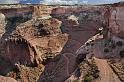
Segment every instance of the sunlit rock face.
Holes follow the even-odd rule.
[[[51,13],[54,14],[59,14],[57,15],[62,14],[66,13],[66,9],[62,7],[58,7],[60,8],[54,8]]]
[[[33,17],[39,17],[46,18],[50,18],[51,10],[52,12],[52,7],[51,6],[41,5],[40,6],[38,5],[36,6],[32,6],[33,12]]]
[[[121,38],[124,38],[123,34],[124,36],[124,27],[123,29],[124,23],[123,24],[124,20],[124,7],[115,7],[111,10],[111,14],[109,24],[109,28],[111,29],[111,33],[112,33]]]
[[[0,14],[0,39],[1,37],[5,32],[5,24],[6,26],[5,15],[1,13]]]
[[[26,6],[28,7],[20,7],[14,8],[10,7],[9,9],[9,7],[0,9],[0,12],[4,14],[6,17],[7,18],[16,17],[17,15],[17,17],[21,16],[26,18],[27,17],[32,18],[33,8],[30,6]]]
[[[8,77],[0,76],[0,82],[18,82],[12,78]]]

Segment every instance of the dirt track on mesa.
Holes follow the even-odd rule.
[[[107,62],[108,61],[104,59],[100,59],[94,58],[97,66],[98,66],[98,68],[100,71],[100,79],[99,79],[94,82],[122,82],[120,80],[110,67]]]

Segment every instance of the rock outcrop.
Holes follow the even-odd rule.
[[[8,77],[0,76],[0,82],[18,82],[12,78]]]
[[[5,18],[6,18],[4,14],[0,13],[0,39],[5,32],[5,27],[6,23]]]
[[[52,6],[42,5],[39,5],[31,7],[33,8],[33,17],[37,17],[50,18],[50,15],[52,10]]]
[[[16,30],[11,33],[13,34],[7,37],[9,38],[4,38],[2,42],[3,42],[3,46],[5,51],[5,55],[2,55],[5,59],[10,61],[13,65],[16,64],[30,65],[36,63],[34,64],[41,62],[48,57],[53,57],[62,50],[62,48],[67,40],[67,36],[66,34],[62,34],[60,28],[59,28],[61,23],[56,19],[40,20],[41,19],[35,20],[33,19],[23,24],[19,24],[21,25],[17,26],[17,30]],[[16,52],[15,50],[16,48]]]

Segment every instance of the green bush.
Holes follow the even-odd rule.
[[[120,41],[119,41],[115,43],[117,44],[115,45],[119,46],[123,46],[123,43]]]
[[[84,81],[82,82],[91,82],[93,80],[93,76],[89,74],[88,74],[84,77]]]
[[[89,46],[90,44],[91,43],[86,43],[86,46]]]
[[[92,41],[91,46],[94,46],[94,43]]]
[[[110,48],[114,49],[116,48],[116,44],[114,43],[110,43],[112,44],[108,47],[112,47]]]
[[[105,45],[106,48],[107,46],[112,48],[116,48],[116,46],[115,41],[111,40],[112,39],[107,39],[109,40],[106,40],[104,45]]]
[[[78,80],[74,80],[73,82],[80,82]]]
[[[112,40],[110,39],[106,40],[105,40],[104,44],[105,42],[104,46],[105,44],[105,47],[109,45]]]
[[[107,49],[106,47],[104,50],[105,53],[108,53],[109,51],[108,47]]]
[[[97,64],[91,64],[90,66],[91,68],[89,74],[92,75],[93,78],[95,79],[99,77],[99,71],[97,66],[95,65]]]
[[[120,51],[120,55],[123,59],[124,57],[124,50]]]

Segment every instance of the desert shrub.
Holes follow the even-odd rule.
[[[104,44],[106,48],[106,46],[108,46],[111,41],[111,39],[108,39],[107,41],[106,39],[104,43],[106,44]]]
[[[95,79],[99,77],[99,71],[97,66],[95,65],[97,64],[92,64],[91,67],[91,73],[90,73]]]
[[[99,72],[98,68],[94,62],[91,64],[90,63],[90,68],[91,68],[88,73],[88,74],[93,75],[91,76],[95,79],[99,77]]]
[[[115,41],[111,40],[110,39],[109,46],[109,47],[113,49],[116,48],[116,44]]]
[[[0,49],[0,54],[5,54],[5,50],[4,49]]]
[[[116,46],[114,42],[112,45],[111,43],[111,48],[114,49],[116,48]]]
[[[101,15],[101,12],[100,11],[96,11],[94,12],[98,15]]]
[[[93,76],[89,74],[88,74],[84,77],[84,81],[82,82],[91,82],[93,80]]]
[[[91,46],[94,46],[94,43],[92,41]]]
[[[120,52],[120,57],[124,58],[124,50],[123,50],[121,51]]]
[[[98,69],[97,64],[96,66],[95,62],[93,58],[90,63],[89,61],[88,64],[90,67],[90,68],[87,73],[84,77],[84,81],[82,82],[90,82],[94,79],[97,79],[99,77],[99,73],[100,71]]]
[[[86,43],[86,46],[89,46],[90,44],[91,43]]]
[[[74,80],[73,82],[80,82],[78,80]]]
[[[86,58],[86,54],[78,54],[77,59],[76,57],[76,62],[79,64],[85,60]]]
[[[107,49],[106,47],[104,50],[105,53],[108,53],[109,51],[108,47]]]
[[[104,45],[105,45],[106,48],[107,46],[113,48],[117,47],[116,46],[115,41],[114,41],[110,39],[106,40]]]
[[[123,43],[120,41],[119,41],[115,43],[117,44],[115,45],[119,46],[123,46]]]

